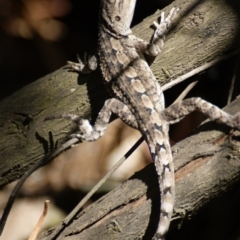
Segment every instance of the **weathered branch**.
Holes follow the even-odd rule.
[[[102,77],[97,73],[85,76],[63,70],[59,70],[29,85],[0,102],[0,187],[18,178],[35,162],[52,149],[55,141],[63,142],[70,132],[75,131],[75,126],[64,120],[43,123],[43,119],[47,116],[58,113],[71,112],[88,118],[91,114],[96,115],[106,96],[104,89],[98,80]],[[237,51],[240,47],[239,36],[239,23],[240,1],[208,0],[203,1],[183,0],[174,1],[174,6],[180,6],[181,13],[176,26],[169,35],[163,52],[151,66],[155,75],[162,84],[183,75],[212,61],[217,62],[227,55]],[[177,144],[173,149],[175,163],[177,188],[175,217],[188,217],[198,213],[204,205],[216,196],[227,190],[239,181],[239,147],[236,141],[239,137],[228,136],[218,131],[209,131],[201,128],[201,132]],[[113,237],[115,239],[133,239],[144,236],[144,239],[149,239],[153,236],[159,216],[159,191],[155,172],[153,166],[149,166],[135,175],[128,181],[82,212],[76,221],[62,230],[61,237],[69,239],[104,239]],[[148,26],[159,16],[158,12],[134,28],[134,33],[140,37],[148,39],[151,34]],[[52,239],[51,232],[43,234],[41,239]],[[235,112],[239,111],[239,100],[234,103]],[[173,6],[168,6],[168,10]],[[216,124],[211,126],[216,128]]]
[[[2,137],[0,141],[0,157],[1,161],[0,168],[0,187],[18,178],[28,169],[30,164],[32,164],[44,156],[48,152],[54,148],[54,144],[58,141],[58,145],[64,142],[71,132],[77,131],[76,126],[69,121],[63,120],[48,121],[44,122],[45,117],[56,114],[73,112],[85,117],[89,117],[91,112],[91,107],[96,113],[105,98],[105,92],[101,85],[100,81],[96,81],[99,76],[97,73],[87,76],[79,76],[80,85],[78,85],[78,74],[66,71],[61,69],[33,83],[18,91],[9,97],[0,102],[0,132]],[[88,94],[92,96],[90,100]]]
[[[42,157],[46,152],[51,151],[52,141],[63,142],[65,138],[72,131],[76,130],[75,126],[64,120],[55,121],[44,123],[43,119],[47,116],[57,113],[71,112],[76,113],[84,117],[89,117],[91,114],[96,115],[101,105],[104,101],[106,94],[101,86],[99,79],[102,77],[97,73],[85,76],[63,70],[59,70],[23,88],[4,100],[0,104],[0,132],[1,136],[0,143],[0,187],[18,178],[29,168],[30,164],[32,164]],[[163,52],[152,65],[152,69],[154,73],[159,79],[161,83],[167,82],[213,60],[217,61],[225,55],[235,51],[240,48],[240,43],[237,39],[239,36],[239,23],[238,15],[240,12],[240,5],[239,1],[235,1],[211,0],[202,1],[184,0],[178,0],[174,2],[174,6],[180,6],[181,13],[176,26],[169,35]],[[141,23],[133,29],[137,36],[148,39],[151,34],[151,31],[148,26],[159,16],[158,12]],[[49,132],[50,130],[53,135],[53,140]],[[172,6],[170,6],[164,11],[168,11]]]
[[[240,132],[231,130],[227,127],[218,125],[215,123],[209,122],[200,127],[193,135],[177,144],[173,148],[173,154],[176,172],[176,197],[175,212],[173,218],[172,227],[191,218],[202,210],[204,206],[216,197],[231,189],[234,185],[240,181]],[[121,185],[85,209],[67,226],[58,226],[58,239],[78,240],[83,239],[130,239],[151,239],[157,226],[159,214],[159,193],[157,177],[153,164],[150,164]],[[240,110],[240,98],[232,103],[227,109],[232,115]],[[45,240],[55,239],[56,235],[52,235],[52,231],[47,231],[38,239]]]

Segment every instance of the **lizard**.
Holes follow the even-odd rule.
[[[179,121],[185,116],[194,110],[198,110],[202,112],[212,120],[225,124],[231,127],[240,129],[240,113],[232,116],[200,98],[192,98],[176,103],[165,109],[164,97],[160,87],[157,81],[145,60],[140,57],[139,52],[155,57],[162,51],[165,37],[172,24],[173,20],[179,9],[173,7],[166,18],[163,11],[159,23],[154,22],[155,31],[149,43],[133,35],[130,26],[133,16],[136,0],[101,0],[100,6],[99,17],[98,47],[96,56],[90,56],[88,62],[82,62],[79,58],[79,63],[68,62],[72,69],[81,72],[86,72],[88,73],[99,64],[102,75],[103,81],[112,98],[106,100],[93,127],[87,119],[79,119],[78,116],[69,114],[60,116],[67,118],[79,123],[80,133],[73,136],[82,140],[89,141],[95,141],[103,135],[108,124],[111,114],[113,113],[130,126],[139,130],[143,136],[147,143],[153,160],[155,165],[159,181],[160,195],[160,213],[159,222],[153,240],[164,240],[168,231],[173,211],[174,203],[175,186],[174,177],[174,169],[171,150],[168,135],[169,125]]]
[[[94,59],[98,61],[105,85],[110,94],[113,98],[106,101],[93,127],[88,120],[80,119],[79,124],[80,134],[74,135],[85,141],[95,141],[103,135],[112,113],[119,117],[130,126],[139,130],[148,144],[156,169],[159,179],[160,195],[160,215],[157,230],[153,238],[155,240],[164,240],[168,231],[173,211],[175,189],[174,174],[174,170],[170,145],[168,135],[169,125],[179,121],[185,116],[194,110],[198,110],[202,112],[212,120],[225,124],[231,127],[240,129],[240,113],[232,116],[200,98],[193,98],[184,100],[173,105],[165,109],[164,96],[158,83],[146,61],[141,58],[138,53],[140,51],[148,55],[155,57],[161,52],[164,42],[165,36],[170,28],[173,20],[179,9],[173,7],[166,18],[163,11],[161,15],[161,20],[159,24],[154,22],[155,31],[149,43],[133,35],[130,26],[135,8],[136,0],[101,0],[100,6],[99,21],[98,46],[97,55]],[[75,63],[69,62],[70,66],[77,71],[82,72],[84,68],[91,69],[90,64],[81,62]],[[65,117],[75,120],[76,116],[69,115]]]
[[[181,101],[165,109],[164,96],[158,83],[145,60],[140,57],[138,53],[140,51],[148,55],[155,57],[161,52],[164,42],[165,36],[170,28],[172,21],[179,10],[178,8],[172,8],[166,19],[163,11],[161,14],[161,19],[160,23],[154,22],[155,30],[150,43],[138,38],[131,33],[130,26],[134,11],[136,0],[101,0],[99,15],[99,34],[97,55],[91,56],[87,62],[78,61],[78,63],[68,62],[69,66],[74,70],[85,73],[89,73],[97,68],[99,64],[105,85],[112,97],[106,101],[93,127],[87,119],[81,119],[76,115],[70,114],[58,116],[68,118],[79,124],[80,133],[73,135],[72,137],[87,141],[94,141],[101,137],[104,133],[112,113],[114,113],[130,126],[137,129],[141,132],[149,147],[155,165],[159,180],[160,194],[160,216],[158,226],[155,234],[153,240],[161,240],[165,239],[170,223],[173,210],[175,186],[174,179],[174,171],[170,146],[168,136],[169,125],[178,121],[191,112],[195,110],[201,111],[211,119],[227,125],[231,127],[240,129],[240,114],[232,116],[224,112],[215,106],[199,98],[193,98]],[[58,118],[57,116],[48,119]]]

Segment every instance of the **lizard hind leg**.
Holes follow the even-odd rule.
[[[236,128],[240,130],[240,112],[233,116],[220,109],[214,105],[200,98],[190,98],[176,103],[167,108],[163,111],[163,118],[171,124],[175,123],[179,121],[184,117],[190,113],[196,110],[200,111],[201,112],[212,120],[222,124],[224,124],[232,128]]]
[[[112,98],[105,101],[105,103],[98,116],[94,125],[90,124],[89,120],[85,119],[83,119],[77,115],[73,114],[64,114],[55,116],[51,116],[44,119],[46,120],[50,120],[54,119],[65,118],[73,121],[78,124],[80,132],[76,134],[72,134],[71,137],[75,137],[85,141],[95,141],[101,137],[102,137],[105,132],[106,129],[110,119],[112,113],[113,113],[130,126],[134,128],[138,128],[138,125],[136,120],[134,116],[127,106],[123,103],[116,99]]]

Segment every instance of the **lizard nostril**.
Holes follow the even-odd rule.
[[[121,19],[119,16],[115,16],[115,20],[118,21],[122,20]]]

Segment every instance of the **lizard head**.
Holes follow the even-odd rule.
[[[103,24],[111,33],[115,35],[126,36],[130,34],[131,34],[130,26],[133,17],[136,0],[101,0],[100,13],[101,24]]]

